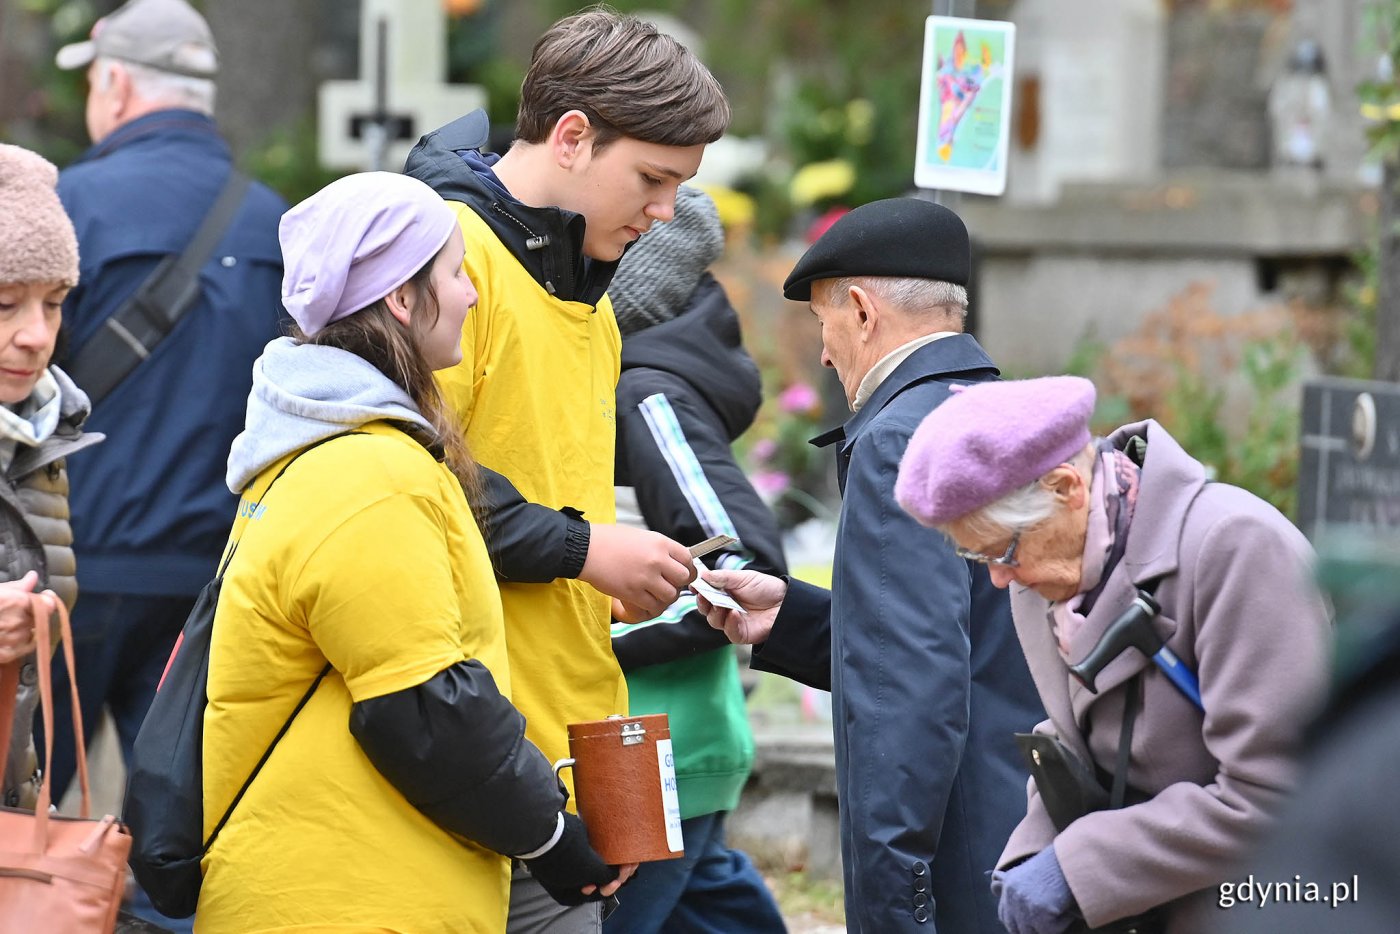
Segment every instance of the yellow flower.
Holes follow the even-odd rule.
[[[855,181],[855,170],[847,160],[836,159],[820,162],[809,163],[795,173],[788,188],[793,204],[800,207],[811,205],[822,199],[838,197],[850,191]]]
[[[1364,119],[1376,121],[1384,120],[1395,121],[1400,121],[1400,101],[1386,105],[1382,105],[1374,103],[1365,103],[1361,105],[1360,112]]]
[[[696,185],[714,200],[720,220],[726,230],[753,225],[756,215],[756,204],[751,196],[727,187],[716,185]]]
[[[858,146],[865,146],[872,139],[876,114],[874,106],[869,100],[858,98],[850,101],[846,107],[846,136],[849,143]]]

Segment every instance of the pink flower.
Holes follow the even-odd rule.
[[[771,438],[761,438],[753,443],[750,449],[750,455],[753,462],[761,464],[768,463],[777,454],[778,448],[777,442]]]
[[[791,483],[790,478],[785,472],[774,470],[755,471],[750,478],[753,485],[757,492],[766,499],[772,500],[779,496],[788,489]]]
[[[851,210],[840,204],[829,209],[810,223],[805,233],[806,242],[813,243],[826,233],[839,219]]]
[[[808,414],[816,408],[819,398],[815,389],[808,384],[799,382],[791,385],[784,389],[779,396],[778,402],[780,409],[784,412],[792,414]]]

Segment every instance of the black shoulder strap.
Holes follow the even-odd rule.
[[[224,234],[241,205],[249,183],[248,177],[234,169],[186,249],[180,254],[165,257],[133,293],[105,322],[63,369],[88,396],[93,407],[140,364],[200,298],[199,273]]]
[[[311,698],[332,667],[328,661],[301,698],[250,773],[204,844],[202,855],[208,851],[255,778],[295,719]],[[338,438],[354,434],[364,434],[364,432],[353,431],[331,436],[316,442],[303,449],[287,461],[269,483],[255,504],[255,508],[261,504],[277,481],[298,458],[313,449]],[[242,536],[233,543],[219,570],[218,579],[222,579]]]
[[[1131,746],[1135,723],[1143,704],[1144,683],[1140,673],[1128,683],[1118,749],[1110,796],[1110,808],[1115,810],[1124,806],[1127,789],[1127,777],[1131,755]],[[1163,578],[1156,577],[1138,585],[1138,593],[1152,599]]]

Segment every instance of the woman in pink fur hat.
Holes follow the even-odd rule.
[[[1182,934],[1205,930],[1218,911],[1214,899],[1292,784],[1298,736],[1324,686],[1330,621],[1311,580],[1312,551],[1303,536],[1275,509],[1244,490],[1208,479],[1207,470],[1153,420],[1124,426],[1102,440],[1090,436],[1094,384],[1075,376],[971,385],[929,414],[912,438],[901,463],[895,497],[916,519],[947,534],[964,558],[986,563],[996,586],[1009,588],[1017,633],[1049,719],[1019,740],[1033,775],[1027,813],[1007,843],[993,876],[1001,920],[1013,934],[1047,934],[1094,929]]]
[[[77,593],[68,504],[67,455],[102,440],[102,435],[82,434],[81,426],[89,411],[88,399],[59,368],[51,366],[65,295],[78,283],[78,250],[75,232],[56,195],[57,169],[41,156],[20,147],[0,144],[0,337],[0,502],[0,593],[0,695],[16,697],[12,723],[0,723],[0,756],[4,756],[0,805],[33,809],[40,783],[31,732],[38,695],[31,592],[39,588],[52,608],[60,599],[71,608]]]

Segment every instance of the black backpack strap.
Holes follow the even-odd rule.
[[[296,717],[310,700],[322,681],[332,668],[329,661],[313,681],[265,751],[262,756],[229,805],[224,814],[204,844],[201,856],[206,854],[229,819],[232,813],[264,765],[268,761],[276,746],[288,731]]]
[[[227,808],[225,812],[204,844],[201,856],[206,854],[229,819],[233,811],[282,738],[287,733],[296,717],[310,700],[322,681],[331,670],[332,666],[328,661],[301,698],[273,739]],[[297,459],[311,450],[335,439],[365,432],[353,431],[327,437],[309,445],[287,461],[269,483],[255,504],[255,508],[261,504],[275,484]],[[219,571],[218,579],[222,579],[242,536],[233,543]]]
[[[218,244],[241,205],[251,180],[234,168],[186,249],[181,254],[166,256],[134,292],[105,322],[64,368],[76,384],[85,391],[93,408],[146,358],[200,299],[200,271]]]

